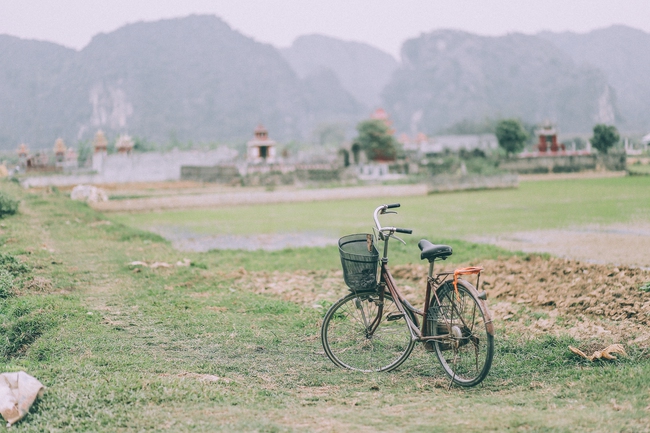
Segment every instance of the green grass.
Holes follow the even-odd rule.
[[[621,178],[522,182],[517,189],[466,192],[430,195],[426,197],[386,197],[382,199],[366,199],[326,202],[279,204],[275,205],[224,207],[217,209],[204,209],[160,212],[112,214],[111,218],[124,224],[145,229],[152,226],[165,226],[186,228],[196,233],[208,235],[278,233],[295,231],[329,233],[334,238],[350,233],[368,232],[372,225],[372,212],[381,203],[400,202],[399,215],[386,216],[382,220],[384,224],[414,229],[414,234],[405,238],[419,240],[422,236],[434,240],[506,233],[514,231],[559,228],[591,224],[608,224],[618,222],[650,222],[650,177],[637,176]]]
[[[482,386],[467,390],[451,388],[436,360],[418,348],[401,368],[392,373],[364,375],[336,368],[322,353],[318,336],[322,310],[249,291],[226,275],[240,266],[248,270],[283,271],[310,269],[338,269],[338,256],[333,248],[287,250],[271,253],[235,251],[200,254],[175,252],[167,242],[122,225],[95,225],[103,216],[58,194],[29,194],[6,182],[0,188],[22,199],[19,214],[3,219],[4,242],[0,251],[27,264],[20,274],[25,281],[37,277],[50,281],[43,290],[29,289],[18,280],[15,295],[0,300],[1,371],[25,370],[47,385],[47,393],[16,428],[20,431],[261,431],[266,432],[303,431],[642,431],[648,428],[650,361],[648,352],[631,346],[629,357],[610,363],[588,363],[574,357],[565,347],[576,342],[568,338],[535,338],[510,333],[502,324],[497,324],[496,356],[492,371]],[[136,260],[176,262],[186,256],[202,266],[134,270],[127,263]],[[500,251],[463,242],[457,248],[468,252],[467,258],[498,255]],[[406,250],[395,250],[406,261]]]
[[[326,270],[340,268],[340,259],[337,245],[328,247],[308,248],[293,248],[270,252],[262,251],[253,252],[238,250],[214,250],[204,254],[204,257],[220,269],[244,268],[251,271],[273,270],[284,271],[292,271],[301,269],[314,270]],[[515,253],[490,245],[473,243],[455,239],[437,239],[438,242],[452,246],[454,253],[448,260],[449,263],[459,263],[510,256]],[[390,241],[389,258],[391,264],[403,264],[419,262],[419,253],[415,240],[411,239],[406,246],[396,241]]]
[[[647,176],[650,175],[650,165],[643,165],[639,164],[637,165],[628,165],[628,172],[632,175],[643,175]]]

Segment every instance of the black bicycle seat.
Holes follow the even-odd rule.
[[[417,244],[421,251],[421,260],[427,259],[430,263],[431,262],[438,259],[446,260],[452,253],[452,248],[447,245],[435,245],[428,241],[423,239]]]

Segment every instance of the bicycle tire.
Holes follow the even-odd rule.
[[[483,381],[488,374],[492,363],[494,352],[494,337],[491,322],[491,316],[484,302],[478,298],[478,292],[471,284],[463,280],[459,280],[457,285],[458,289],[457,295],[451,280],[438,287],[437,294],[427,314],[428,328],[431,335],[436,336],[448,336],[444,340],[431,342],[435,353],[446,374],[459,386],[468,387],[474,386]]]
[[[333,363],[341,367],[363,372],[380,372],[393,370],[401,365],[409,356],[415,345],[415,341],[412,337],[408,324],[397,308],[390,294],[386,293],[384,297],[384,306],[380,324],[372,335],[368,335],[368,325],[376,317],[378,310],[378,295],[373,292],[352,293],[336,302],[328,311],[324,317],[321,329],[321,341],[326,354]],[[410,319],[414,321],[413,313],[406,309]],[[387,320],[391,314],[391,320]]]

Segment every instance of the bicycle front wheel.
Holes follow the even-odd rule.
[[[363,293],[353,293],[341,299],[331,307],[325,315],[321,329],[321,341],[326,354],[336,365],[353,370],[364,372],[374,372],[389,371],[398,367],[406,360],[412,351],[415,343],[411,336],[408,323],[397,307],[389,294],[384,294],[383,307],[380,311],[380,296],[373,291]],[[410,319],[414,320],[411,312],[406,310]],[[379,326],[372,326],[379,319]]]
[[[479,299],[477,291],[468,282],[459,280],[456,291],[452,282],[446,282],[437,290],[437,297],[430,307],[427,315],[428,327],[430,335],[442,337],[438,340],[432,342],[434,350],[444,370],[457,385],[468,387],[476,385],[486,377],[491,367],[494,349],[494,338],[490,315],[484,302]]]

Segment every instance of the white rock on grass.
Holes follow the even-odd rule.
[[[108,197],[105,191],[101,189],[91,185],[78,185],[73,188],[71,195],[71,199],[76,200],[81,200],[89,202],[104,202],[108,201]]]

